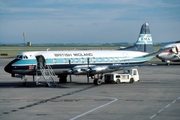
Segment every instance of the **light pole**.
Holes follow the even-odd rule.
[[[25,40],[26,34],[27,33],[23,32],[24,42],[24,47],[25,45]]]

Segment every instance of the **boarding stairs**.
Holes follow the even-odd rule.
[[[57,86],[57,84],[55,82],[55,78],[57,78],[57,77],[54,72],[51,66],[49,65],[43,66],[42,62],[41,64],[40,62],[38,69],[39,73],[40,71],[41,77],[39,78],[43,78],[46,83],[46,86],[49,87],[52,85]],[[38,81],[37,82],[38,84]]]

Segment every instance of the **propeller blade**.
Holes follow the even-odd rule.
[[[72,82],[71,71],[69,77],[70,75],[70,82]],[[69,60],[69,64],[71,67],[71,60]]]
[[[87,81],[89,84],[89,69],[87,72]],[[88,70],[89,68],[89,58],[87,58]]]

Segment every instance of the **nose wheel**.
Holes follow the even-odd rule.
[[[28,83],[27,80],[29,79],[25,78],[25,77],[24,75],[21,79],[24,81],[23,84],[23,86],[28,87]]]
[[[28,82],[23,82],[23,86],[26,87],[28,87]]]
[[[166,66],[169,66],[170,65],[170,61],[169,60],[165,60]]]

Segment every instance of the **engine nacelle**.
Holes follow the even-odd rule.
[[[93,74],[101,73],[104,72],[108,72],[108,67],[106,66],[77,66],[79,67],[75,67],[68,71],[70,73],[76,75],[84,75],[88,73]]]
[[[77,75],[84,74],[88,72],[86,72],[81,70],[81,68],[73,68],[71,73]]]
[[[87,68],[75,68],[77,67],[74,68],[70,70],[69,69],[69,73],[76,75],[83,75],[87,74],[90,70],[90,68],[85,67]]]
[[[79,65],[81,66],[77,66],[69,70],[68,72],[75,75],[84,75],[91,71],[91,67],[95,66],[93,65],[88,65],[90,66],[86,65]]]
[[[90,73],[95,74],[93,73],[97,73],[108,72],[108,67],[106,66],[93,66],[95,67],[91,67]]]

